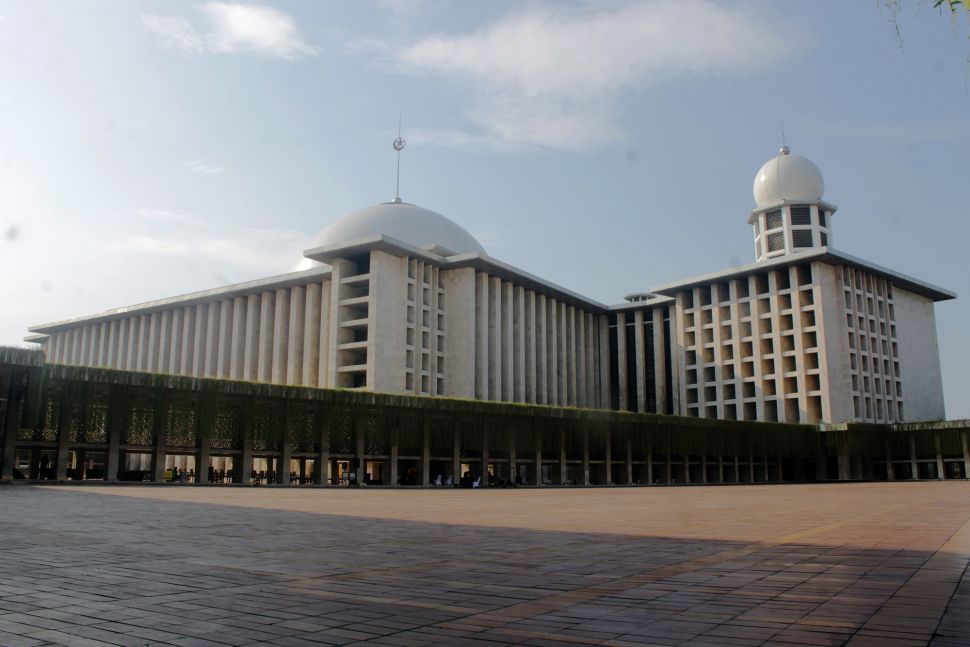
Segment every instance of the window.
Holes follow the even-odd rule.
[[[823,232],[820,232],[820,242],[821,246],[825,247],[828,246],[828,238],[827,233]]]
[[[784,234],[781,232],[777,232],[768,235],[767,241],[768,243],[768,252],[770,253],[784,250]]]
[[[783,222],[781,210],[775,210],[766,213],[766,229],[774,229],[782,227]]]
[[[792,233],[793,243],[793,247],[798,248],[808,248],[813,246],[813,239],[811,230],[794,230]]]
[[[823,227],[828,228],[828,213],[820,208],[819,210],[819,224]]]
[[[809,206],[793,206],[790,208],[791,216],[791,225],[811,225],[811,211]]]

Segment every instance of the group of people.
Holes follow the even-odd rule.
[[[195,474],[194,469],[184,470],[185,469],[180,470],[177,465],[173,465],[171,468],[166,470],[165,480],[172,482],[186,483],[186,482],[195,482]]]

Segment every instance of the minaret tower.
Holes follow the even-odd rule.
[[[823,201],[824,181],[818,168],[808,159],[792,154],[787,146],[782,146],[779,155],[766,162],[756,174],[753,190],[756,206],[747,221],[753,226],[757,262],[819,248],[827,247],[832,244],[831,218],[838,207]]]

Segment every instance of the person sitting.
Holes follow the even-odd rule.
[[[441,486],[442,484],[442,476],[440,473],[436,478],[433,484],[435,486]]]
[[[454,485],[453,479],[452,475],[449,474],[446,479],[445,482],[445,486],[448,487],[453,487]]]

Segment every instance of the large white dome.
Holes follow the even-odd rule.
[[[374,235],[385,235],[424,249],[442,248],[450,254],[477,253],[486,254],[485,250],[472,235],[459,225],[441,214],[412,204],[400,202],[388,202],[353,211],[324,229],[314,240],[311,247],[330,246]]]
[[[783,202],[817,202],[821,200],[824,192],[824,182],[818,167],[806,158],[790,154],[787,147],[783,147],[780,154],[764,164],[755,177],[753,191],[756,204],[758,209],[775,206]]]

